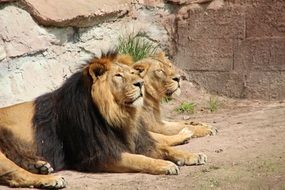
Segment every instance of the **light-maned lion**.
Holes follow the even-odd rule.
[[[38,174],[48,174],[54,171],[69,169],[88,172],[141,172],[153,174],[179,174],[179,169],[176,165],[189,165],[204,164],[207,158],[203,153],[196,154],[178,150],[160,143],[149,134],[144,123],[140,118],[143,100],[144,88],[143,81],[139,75],[143,75],[147,68],[140,67],[140,72],[126,65],[118,63],[116,53],[108,53],[100,58],[95,58],[87,65],[78,72],[72,75],[61,87],[54,91],[38,97],[35,101],[23,103],[0,109],[0,183],[15,187],[29,187],[62,188],[67,184],[61,176],[45,175]]]
[[[166,135],[175,135],[184,131],[184,134],[187,130],[184,129],[190,130],[194,136],[191,137],[201,137],[209,135],[214,135],[217,133],[217,129],[213,127],[203,123],[197,122],[193,122],[181,121],[175,122],[163,121],[161,117],[160,103],[163,97],[167,96],[171,96],[175,94],[179,95],[181,90],[180,89],[180,76],[175,70],[170,60],[166,58],[163,52],[161,52],[152,57],[146,58],[139,61],[134,64],[134,68],[137,69],[148,67],[148,69],[144,77],[145,87],[145,94],[143,110],[141,118],[143,118],[150,131]],[[129,60],[127,64],[131,64]],[[168,143],[170,145],[176,145],[174,144]]]

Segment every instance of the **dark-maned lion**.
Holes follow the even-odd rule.
[[[143,99],[144,85],[138,71],[118,62],[116,53],[108,53],[100,58],[95,58],[80,71],[72,75],[59,89],[39,97],[35,101],[23,103],[0,109],[0,183],[15,187],[28,187],[63,188],[66,184],[62,177],[49,175],[40,175],[64,169],[71,169],[80,171],[91,172],[105,171],[110,172],[141,172],[153,174],[178,174],[179,170],[176,164],[181,165],[189,165],[204,164],[207,158],[203,153],[195,154],[178,150],[159,143],[148,133],[144,122],[140,120],[140,116]],[[141,66],[140,71],[141,76],[147,69]]]
[[[148,69],[144,77],[145,85],[145,93],[143,111],[141,116],[144,120],[150,131],[166,135],[174,135],[178,134],[182,129],[185,133],[185,129],[189,129],[193,133],[193,137],[201,137],[209,135],[214,135],[217,133],[217,129],[206,124],[198,122],[189,122],[185,121],[173,122],[163,121],[161,117],[160,104],[163,97],[167,96],[171,96],[174,94],[180,95],[180,75],[177,74],[171,62],[165,56],[163,52],[162,52],[152,57],[146,58],[139,61],[134,64],[134,68],[137,69],[141,68],[148,67]]]

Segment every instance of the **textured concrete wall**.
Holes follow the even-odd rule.
[[[176,63],[183,69],[187,71],[191,80],[204,87],[212,92],[238,98],[255,98],[271,100],[276,99],[285,99],[285,0],[229,0],[227,1],[215,0],[216,6],[213,2],[209,5],[207,3],[194,6],[188,6],[178,13],[177,30],[177,53],[175,57]]]

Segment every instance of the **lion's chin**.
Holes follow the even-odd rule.
[[[180,96],[181,92],[181,89],[179,88],[177,88],[174,92],[173,94],[177,96]]]
[[[179,96],[181,93],[181,91],[179,87],[174,90],[167,90],[166,95],[170,97],[174,95]]]
[[[131,107],[139,107],[143,106],[143,97],[141,96],[137,98],[130,104],[128,105]]]

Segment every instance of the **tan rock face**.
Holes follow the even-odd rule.
[[[40,24],[48,26],[61,26],[59,27],[68,26],[73,26],[82,27],[91,26],[101,21],[111,17],[115,17],[125,13],[130,7],[131,0],[103,0],[105,1],[97,0],[62,0],[58,1],[52,0],[24,0],[23,2],[28,10],[35,18]]]
[[[0,50],[1,54],[2,55],[6,54],[7,57],[12,57],[19,56],[24,54],[29,53],[40,51],[46,49],[49,44],[49,38],[45,30],[36,24],[30,15],[25,11],[19,8],[12,6],[7,6],[0,11],[0,37],[2,40],[2,50]]]
[[[209,4],[193,11],[189,5],[185,6],[178,11],[177,34],[177,47],[178,51],[175,57],[176,63],[179,67],[187,71],[191,80],[212,92],[229,96],[241,98],[255,98],[272,100],[285,98],[285,28],[285,6],[284,1],[280,0],[272,1],[261,0],[257,1],[253,0],[246,0],[238,1],[232,0],[226,1],[220,0],[216,0]]]

